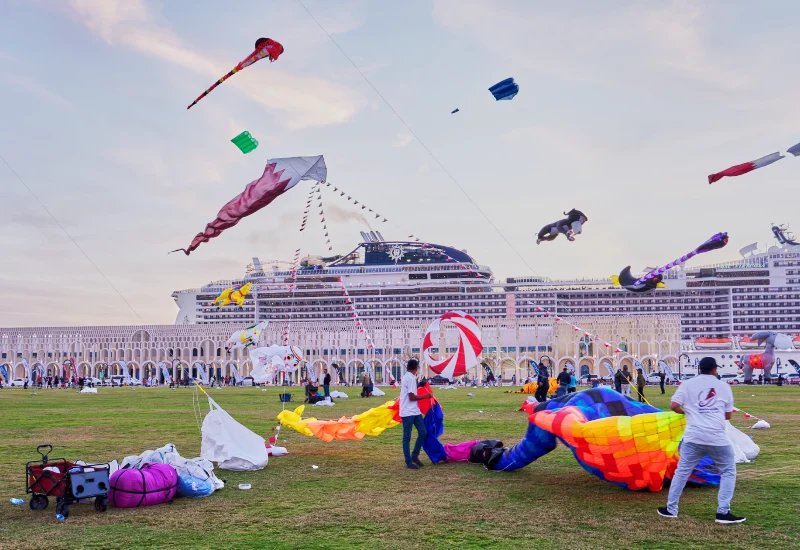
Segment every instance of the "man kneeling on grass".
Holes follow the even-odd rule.
[[[423,400],[432,398],[432,394],[417,396],[417,381],[416,376],[419,365],[417,359],[410,359],[407,364],[407,372],[402,376],[400,399],[400,415],[402,419],[403,435],[402,443],[406,467],[410,469],[417,469],[424,464],[419,460],[419,454],[424,440],[427,434],[423,416],[417,402]],[[413,452],[410,452],[410,444],[412,427],[416,427],[418,433]]]
[[[658,515],[673,518],[677,517],[679,500],[686,483],[692,472],[702,458],[708,456],[715,461],[721,475],[716,522],[726,524],[739,523],[744,522],[746,518],[733,515],[730,511],[730,505],[734,492],[736,480],[736,469],[734,453],[726,432],[726,423],[731,417],[734,405],[732,392],[728,384],[720,381],[717,377],[717,363],[713,357],[705,357],[698,364],[699,375],[681,384],[671,399],[671,410],[686,417],[686,426],[681,445],[679,462],[670,485],[667,507],[658,508]]]

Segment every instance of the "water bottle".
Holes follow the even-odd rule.
[[[11,498],[10,501],[11,504],[16,505],[23,505],[25,504],[25,500],[17,498]]]
[[[58,512],[55,516],[55,518],[59,521],[63,521],[65,520],[65,516],[63,514],[59,513]]]

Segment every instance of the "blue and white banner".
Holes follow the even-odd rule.
[[[195,367],[198,376],[204,384],[208,385],[209,381],[208,376],[205,368],[203,364],[199,362],[195,362],[193,366]]]
[[[614,371],[612,365],[607,361],[602,361],[601,364],[603,366],[607,369],[609,376],[614,376]]]
[[[7,384],[10,382],[9,378],[8,371],[5,365],[0,365],[0,374],[3,378],[5,383]]]
[[[236,365],[231,365],[231,371],[234,378],[236,384],[240,384],[243,380],[239,373],[237,368]]]
[[[22,359],[23,366],[27,375],[29,385],[33,385],[35,381],[34,378],[33,372],[25,358]]]
[[[539,374],[539,367],[537,363],[533,360],[529,360],[529,363],[532,368],[533,368],[535,376],[536,377],[538,378]]]
[[[575,373],[575,368],[573,364],[571,362],[567,361],[565,364],[565,366],[568,370],[569,373],[574,375]]]
[[[124,383],[128,384],[129,386],[132,382],[132,378],[131,378],[127,363],[126,362],[121,360],[119,363],[121,366],[123,373],[124,379]]]
[[[159,361],[158,366],[161,370],[162,375],[164,379],[164,384],[169,384],[171,380],[171,375],[169,369],[164,362],[160,362]]]

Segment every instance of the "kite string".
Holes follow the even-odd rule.
[[[61,230],[70,240],[73,244],[83,255],[86,259],[95,269],[143,324],[144,320],[133,307],[124,297],[121,293],[106,276],[97,265],[80,246],[71,235],[63,226],[27,184],[2,155],[0,157],[9,169],[30,194]]]
[[[305,5],[302,0],[297,1],[343,55],[403,125],[417,141],[440,168],[487,221],[491,226],[528,268],[532,273],[534,269],[487,215],[458,182],[421,139],[411,128],[376,87],[367,77],[323,26],[314,16]]]

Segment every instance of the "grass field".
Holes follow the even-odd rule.
[[[666,493],[631,493],[587,474],[563,446],[529,466],[514,472],[490,472],[479,466],[460,463],[429,465],[415,472],[404,468],[399,427],[360,442],[324,442],[284,429],[279,444],[289,447],[289,456],[272,459],[266,469],[256,472],[216,472],[229,486],[205,499],[176,499],[172,504],[140,509],[113,509],[97,514],[91,505],[73,505],[67,522],[54,519],[54,501],[45,512],[8,504],[11,497],[24,498],[24,463],[35,458],[37,444],[52,443],[55,456],[105,462],[173,442],[184,457],[199,455],[200,436],[190,389],[100,389],[96,396],[65,391],[2,390],[0,403],[0,547],[48,549],[179,548],[779,548],[800,547],[798,516],[800,509],[800,388],[734,387],[736,405],[771,422],[772,429],[753,433],[762,453],[754,463],[739,466],[733,512],[749,517],[745,525],[715,525],[716,488],[686,488],[681,504],[681,517],[673,521],[656,516],[655,509],[666,501]],[[510,445],[519,440],[526,429],[526,414],[516,411],[523,398],[502,388],[436,391],[445,412],[445,441],[457,442],[477,438],[497,438]],[[216,401],[241,422],[261,435],[268,435],[281,408],[276,389],[226,388],[211,392]],[[351,388],[351,398],[339,400],[334,408],[309,407],[309,413],[327,419],[355,414],[398,395],[391,389],[385,398],[360,399]],[[667,399],[649,387],[652,404],[666,409]],[[740,428],[749,422],[737,414],[732,422]],[[237,490],[240,482],[253,483],[252,491]],[[298,387],[293,398],[303,400]]]

